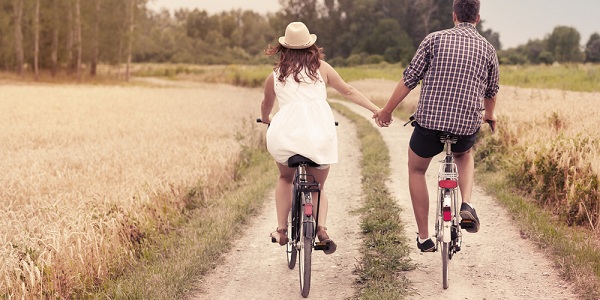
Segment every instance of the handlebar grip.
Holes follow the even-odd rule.
[[[493,125],[494,122],[491,120],[485,120],[486,123],[489,124],[489,125],[491,129],[492,133],[496,130],[495,129]]]
[[[257,118],[256,121],[258,123],[262,123],[262,119],[261,118]],[[340,122],[336,121],[334,122],[335,126],[337,126],[340,124],[338,123]]]

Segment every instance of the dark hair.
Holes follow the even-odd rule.
[[[480,0],[454,0],[453,5],[453,10],[456,15],[457,20],[460,22],[467,22],[472,23],[476,22],[479,14],[480,8]]]
[[[325,56],[322,48],[319,47],[314,44],[306,49],[288,49],[279,44],[276,46],[269,45],[264,51],[266,55],[274,55],[278,53],[280,54],[279,59],[273,69],[279,73],[277,80],[283,83],[289,75],[293,75],[294,80],[299,83],[301,80],[299,76],[300,72],[304,69],[311,80],[317,80],[318,76],[317,71],[320,66],[320,62]]]

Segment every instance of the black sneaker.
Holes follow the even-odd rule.
[[[460,225],[465,230],[470,233],[475,233],[479,231],[480,223],[476,213],[475,209],[470,206],[470,205],[466,203],[462,203],[460,211],[460,215],[462,219]]]
[[[419,238],[417,236],[417,246],[421,251],[422,252],[434,252],[436,251],[436,247],[434,242],[433,242],[431,238],[429,238],[422,243],[419,242]]]

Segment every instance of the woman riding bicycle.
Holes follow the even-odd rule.
[[[317,234],[320,242],[329,242],[330,248],[324,253],[329,254],[335,252],[336,246],[327,234],[326,221],[328,206],[328,199],[324,189],[330,165],[338,162],[338,152],[337,135],[332,111],[327,101],[326,85],[330,85],[346,98],[374,113],[380,109],[361,93],[346,83],[330,64],[323,61],[324,56],[323,49],[315,45],[317,36],[310,33],[306,25],[300,22],[292,22],[286,27],[285,36],[279,37],[279,45],[266,47],[265,53],[270,56],[280,54],[272,73],[265,80],[264,97],[261,107],[261,121],[270,125],[267,130],[267,149],[276,161],[280,174],[277,182],[275,194],[278,225],[276,230],[270,234],[281,246],[287,244],[289,240],[287,236],[287,218],[291,208],[292,192],[292,185],[295,169],[287,166],[287,159],[297,154],[307,157],[321,166],[315,168],[309,167],[307,171],[321,186],[321,196]],[[280,110],[270,118],[276,99]]]

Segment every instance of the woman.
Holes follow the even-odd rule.
[[[262,122],[270,125],[267,131],[267,148],[276,161],[280,173],[276,188],[276,205],[278,224],[276,231],[270,236],[281,245],[288,244],[287,229],[287,217],[291,208],[292,186],[295,169],[287,166],[287,159],[296,154],[303,155],[321,166],[315,168],[309,167],[307,171],[321,186],[321,196],[317,234],[319,241],[329,243],[327,254],[335,253],[336,245],[327,234],[326,221],[328,206],[328,199],[324,189],[329,170],[329,165],[338,162],[337,143],[337,135],[332,111],[327,101],[326,85],[330,85],[346,98],[375,113],[380,109],[358,91],[346,83],[330,65],[324,61],[323,50],[315,45],[317,36],[310,33],[306,25],[300,22],[292,22],[286,27],[285,36],[279,38],[279,45],[273,47],[269,45],[265,51],[267,55],[280,55],[272,73],[266,79],[261,112]],[[270,115],[276,99],[280,109],[271,119]]]

